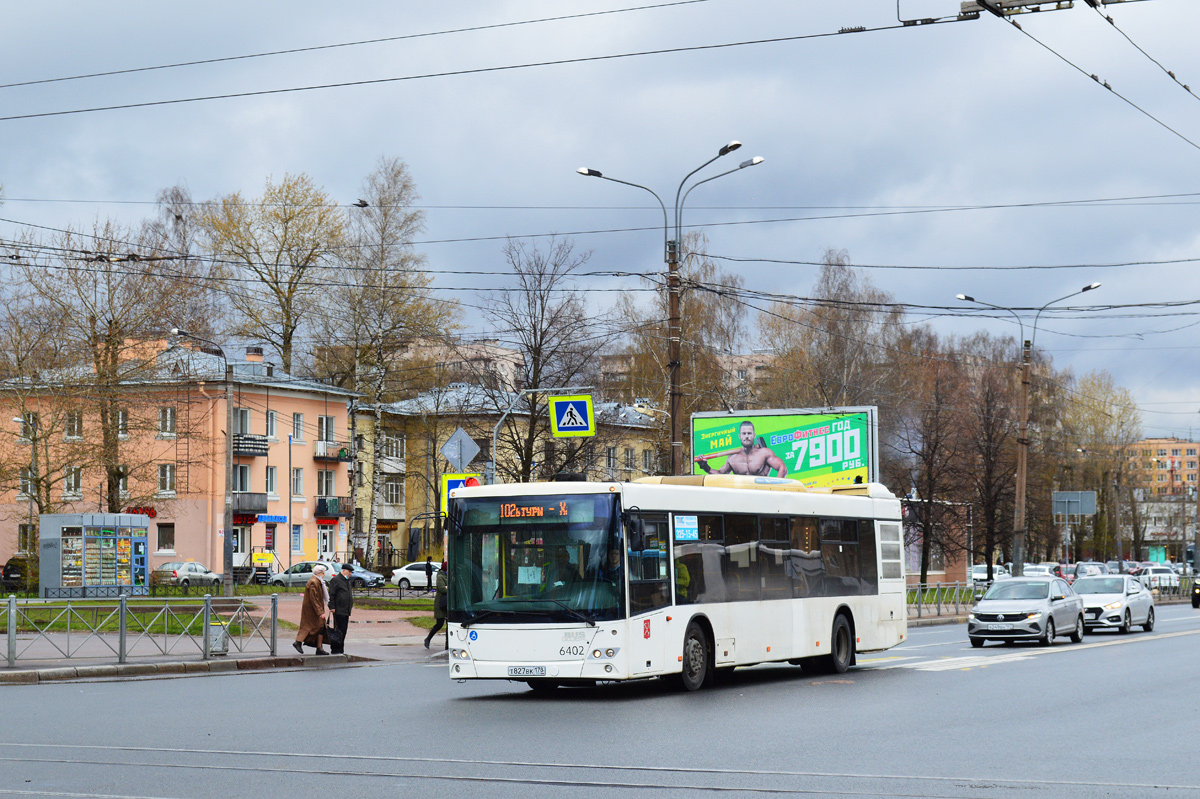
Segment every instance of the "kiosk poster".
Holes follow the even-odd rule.
[[[750,411],[733,415],[726,413],[697,414],[692,417],[693,474],[718,473],[792,478],[803,481],[807,486],[823,487],[875,480],[877,442],[876,409],[872,407],[851,408]]]

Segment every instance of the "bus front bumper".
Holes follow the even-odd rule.
[[[598,681],[627,679],[628,675],[623,665],[611,659],[596,659],[590,657],[584,660],[553,661],[545,663],[502,661],[481,661],[472,659],[468,650],[451,648],[449,662],[449,676],[454,679],[499,679],[521,681],[537,679],[558,680],[581,680]]]

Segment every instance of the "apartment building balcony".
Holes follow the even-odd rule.
[[[251,434],[235,434],[233,438],[232,449],[234,457],[264,457],[268,455],[268,441],[266,436]]]
[[[351,497],[317,497],[316,514],[317,517],[352,517],[354,514],[354,504]]]
[[[235,493],[232,495],[233,503],[233,513],[252,514],[266,513],[268,509],[266,493]]]
[[[349,441],[331,441],[317,440],[314,445],[314,460],[326,461],[349,462],[351,459],[351,449]]]

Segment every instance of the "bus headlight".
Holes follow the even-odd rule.
[[[451,655],[454,659],[463,660],[470,660],[470,655],[468,651],[464,649],[451,649]]]

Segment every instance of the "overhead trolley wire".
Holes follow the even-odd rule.
[[[1177,85],[1188,93],[1193,99],[1200,100],[1200,98],[1189,86],[1178,79],[1174,72],[1170,70],[1158,60],[1151,55],[1128,35],[1115,21],[1112,16],[1101,10],[1099,6],[1092,6],[1096,14],[1106,21],[1131,45],[1155,65]]]
[[[453,70],[380,78],[241,92],[228,93],[70,109],[64,110],[0,116],[0,122],[172,105],[227,99],[264,96],[430,79],[471,75],[478,75],[574,64],[594,63],[669,54],[702,52],[832,37],[844,35],[905,29],[909,26],[901,25],[844,28],[840,31],[775,37],[713,44],[684,46],[540,61]],[[963,21],[958,16],[930,20],[929,24]]]
[[[279,50],[123,69],[0,84],[2,89],[113,76],[278,56],[400,41],[545,23],[562,21],[709,2],[711,0],[675,0],[654,4],[533,19],[483,25],[330,44],[291,48]]]

